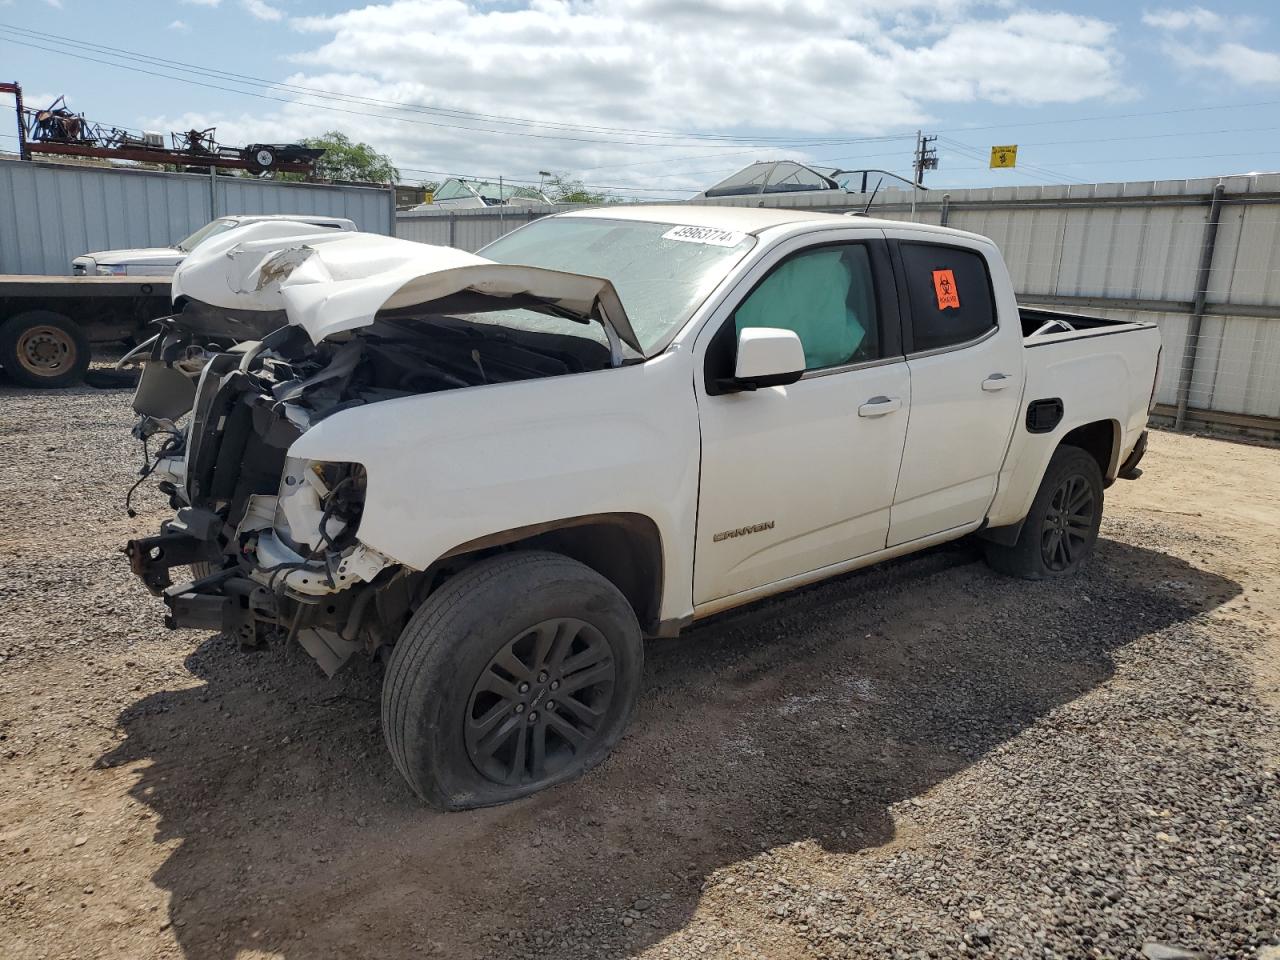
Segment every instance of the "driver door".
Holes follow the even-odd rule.
[[[793,238],[743,279],[743,295],[730,298],[705,330],[706,345],[697,392],[702,444],[701,477],[695,552],[694,605],[728,606],[716,602],[884,549],[905,438],[910,400],[910,374],[902,354],[897,298],[886,244],[880,231],[851,230]],[[793,384],[746,391],[731,386],[738,333],[750,327],[782,328],[797,332],[805,349],[806,372]]]

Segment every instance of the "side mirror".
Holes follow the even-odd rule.
[[[750,390],[794,383],[802,376],[806,365],[803,345],[798,335],[792,330],[760,327],[743,329],[739,335],[734,380],[730,386],[737,389]]]

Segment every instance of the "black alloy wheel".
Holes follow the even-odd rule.
[[[383,684],[383,729],[393,761],[416,793],[435,807],[457,811],[503,803],[576,778],[602,761],[620,740],[639,698],[644,648],[636,612],[617,586],[596,571],[566,556],[539,550],[518,550],[479,559],[444,582],[416,610],[391,651]]]
[[[465,734],[467,752],[479,772],[496,783],[512,786],[538,782],[555,776],[595,746],[614,693],[615,666],[610,645],[598,629],[580,619],[565,617],[546,620],[508,642],[495,654],[474,685],[467,708]]]
[[[1095,456],[1078,447],[1063,444],[1052,454],[1034,499],[1013,543],[990,540],[983,545],[987,562],[993,569],[1006,574],[1032,580],[1072,576],[1084,566],[1093,552],[1098,538],[1104,503],[1104,486],[1101,466]]]
[[[1069,569],[1088,552],[1096,529],[1096,502],[1092,487],[1084,476],[1072,473],[1062,481],[1054,492],[1041,526],[1042,531],[1041,546],[1043,562],[1050,571],[1059,572]]]

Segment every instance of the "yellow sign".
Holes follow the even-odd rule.
[[[432,204],[434,200],[434,192],[429,190],[424,192],[423,196],[424,198],[422,202],[426,204]]]
[[[1017,145],[992,146],[990,157],[990,169],[1016,167]]]

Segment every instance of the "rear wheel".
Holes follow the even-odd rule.
[[[1064,446],[1055,451],[1015,544],[1011,546],[989,543],[985,547],[987,563],[1000,572],[1028,579],[1040,579],[1072,575],[1081,569],[1093,552],[1100,526],[1103,504],[1102,476],[1097,462],[1088,452],[1076,447]]]
[[[91,349],[88,338],[80,327],[68,317],[51,311],[37,310],[17,314],[0,325],[0,364],[12,380],[25,386],[54,388],[71,385],[81,380],[90,363]]]
[[[531,551],[500,555],[479,562],[448,581],[417,610],[394,648],[383,684],[382,714],[385,739],[398,769],[421,798],[442,809],[467,809],[506,802],[576,777],[600,762],[620,739],[633,711],[641,685],[642,647],[639,625],[627,600],[613,584],[586,566],[558,554]]]

